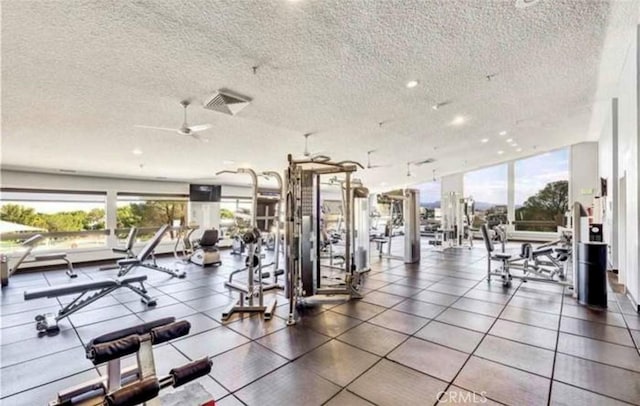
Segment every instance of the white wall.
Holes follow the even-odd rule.
[[[594,197],[599,194],[598,155],[598,142],[585,142],[570,146],[570,165],[569,200],[570,204],[577,201],[587,207],[592,206]]]
[[[640,238],[639,213],[638,203],[640,196],[638,170],[638,160],[640,160],[639,141],[639,122],[638,89],[640,85],[638,66],[640,55],[638,48],[638,37],[640,33],[640,25],[634,32],[629,34],[629,46],[624,63],[619,75],[611,104],[611,109],[599,141],[599,176],[608,179],[609,196],[606,205],[607,217],[604,237],[614,246],[614,264],[619,270],[620,281],[626,285],[628,293],[637,304],[640,298],[640,272],[639,265],[640,249],[638,243]],[[624,200],[617,200],[618,186],[623,182]],[[622,213],[624,224],[617,224],[618,213]]]
[[[442,177],[441,182],[441,201],[443,200],[442,198],[452,192],[463,194],[464,184],[464,173],[459,173]]]

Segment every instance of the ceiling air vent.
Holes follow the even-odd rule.
[[[233,92],[225,89],[221,89],[214,94],[212,98],[207,101],[204,106],[207,109],[230,115],[235,115],[250,103],[251,99]]]
[[[428,164],[435,162],[435,159],[433,158],[427,158],[427,159],[419,161],[416,161],[414,164],[417,166]]]

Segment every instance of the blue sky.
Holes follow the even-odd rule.
[[[529,197],[535,194],[550,182],[569,179],[569,148],[564,148],[517,161],[514,166],[515,174],[515,204],[520,205]],[[464,177],[464,197],[473,197],[475,201],[499,204],[507,204],[507,163],[498,165],[466,173]],[[421,203],[426,203],[440,200],[441,189],[439,180],[418,185]]]

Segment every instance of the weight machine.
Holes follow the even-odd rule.
[[[371,241],[377,243],[377,248],[380,258],[400,260],[407,264],[419,262],[420,258],[420,218],[419,191],[415,189],[405,189],[372,196],[371,200],[372,204],[383,205],[389,205],[389,218],[385,226],[385,231],[383,236],[378,236]],[[392,254],[392,239],[402,237],[404,244],[403,256]],[[398,234],[394,234],[394,228],[400,228],[401,230]],[[384,251],[384,244],[386,244],[386,254]]]
[[[250,176],[252,184],[251,230],[244,233],[242,237],[242,242],[247,248],[247,256],[245,262],[246,267],[234,271],[229,275],[229,279],[224,285],[239,292],[240,296],[238,301],[223,311],[222,320],[228,320],[234,312],[255,312],[264,314],[265,319],[271,319],[277,301],[274,300],[267,305],[264,304],[264,290],[280,288],[282,285],[278,283],[278,276],[283,275],[285,270],[279,270],[279,231],[280,203],[282,199],[282,177],[276,172],[264,172],[259,175],[266,178],[275,178],[279,188],[279,192],[271,195],[259,195],[258,180],[258,174],[250,168],[240,168],[235,171],[226,170],[218,172],[216,176],[224,173],[239,174],[246,174]],[[275,255],[273,263],[266,265],[262,264],[263,255],[262,250],[262,232],[257,226],[259,220],[267,224],[272,221],[276,227]],[[266,208],[264,216],[258,216],[258,204],[266,200],[276,202],[276,207],[274,213],[270,215]],[[247,280],[245,285],[234,280],[234,276],[246,270]],[[263,272],[264,268],[273,266],[273,273]],[[264,279],[272,276],[272,280],[267,283]]]
[[[464,247],[473,248],[473,242],[474,232],[479,230],[473,229],[473,222],[475,215],[474,200],[469,197],[462,197],[459,193],[451,192],[443,196],[442,203],[442,226],[440,230],[436,231],[436,239],[429,242],[430,245],[434,245],[441,251],[451,248]]]
[[[289,154],[285,180],[286,212],[285,252],[287,267],[287,296],[289,300],[289,313],[287,325],[295,324],[298,318],[298,307],[307,303],[320,302],[332,296],[344,300],[363,297],[359,291],[362,273],[368,271],[369,217],[368,190],[360,185],[354,186],[352,175],[359,168],[365,169],[359,163],[352,161],[333,162],[329,157],[322,156],[301,160],[294,160]],[[339,180],[335,177],[341,188],[343,199],[344,229],[344,261],[341,265],[329,264],[322,261],[321,188],[321,177],[330,175],[344,177]]]

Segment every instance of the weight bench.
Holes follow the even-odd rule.
[[[24,292],[24,299],[29,300],[41,298],[54,298],[67,295],[79,294],[75,299],[61,309],[57,314],[50,313],[37,315],[35,319],[37,323],[36,327],[40,335],[51,334],[56,334],[59,330],[58,322],[85,307],[105,296],[121,288],[127,288],[141,296],[141,301],[149,306],[156,306],[156,300],[147,295],[147,292],[143,284],[147,277],[143,275],[120,279],[110,279],[96,280],[84,283],[55,286],[31,290]],[[140,286],[135,286],[132,284],[139,284]],[[90,292],[94,293],[87,295]]]
[[[181,278],[187,277],[185,271],[174,270],[157,265],[153,256],[153,253],[170,226],[165,224],[154,235],[141,250],[137,256],[117,261],[119,268],[118,277],[122,277],[135,268],[142,267],[166,273],[174,277]],[[151,258],[151,262],[148,262],[149,258]]]
[[[171,386],[175,388],[185,384],[210,373],[212,362],[206,357],[171,370],[167,376],[161,377],[157,376],[152,346],[188,335],[191,325],[186,321],[177,321],[172,317],[158,320],[102,335],[92,340],[86,347],[86,356],[96,366],[107,363],[107,374],[60,392],[54,401],[49,402],[49,406],[94,405],[106,405],[129,406],[141,404],[149,406],[160,405],[158,395],[161,389]],[[136,363],[121,370],[121,357],[136,354]]]
[[[137,234],[137,227],[131,227],[127,236],[124,247],[118,247],[112,248],[112,251],[117,254],[125,254],[125,259],[134,258],[136,255],[132,250]],[[102,271],[105,270],[119,269],[119,265],[115,264],[116,265],[105,266],[98,269]]]
[[[0,283],[2,287],[7,286],[9,282],[9,278],[17,271],[22,264],[29,263],[51,261],[62,261],[66,263],[68,269],[67,269],[66,274],[71,278],[76,278],[77,276],[73,268],[71,261],[67,258],[67,253],[62,252],[35,254],[30,258],[28,258],[39,241],[44,238],[41,234],[36,234],[21,243],[26,249],[12,268],[3,267],[0,276]]]

